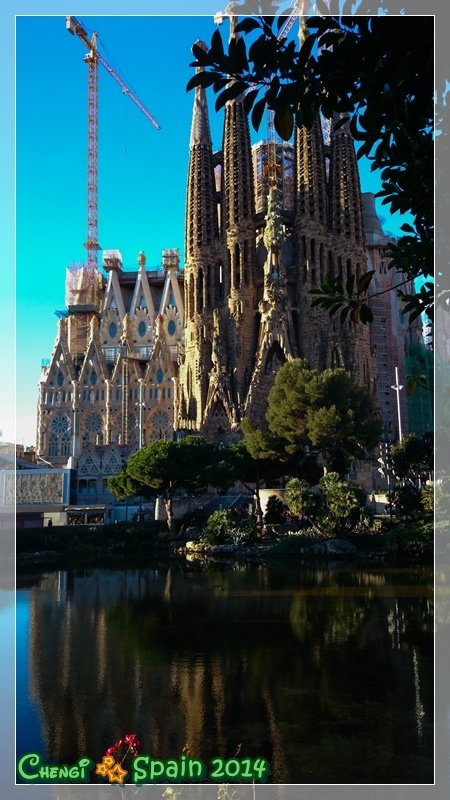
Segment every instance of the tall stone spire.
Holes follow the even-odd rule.
[[[310,131],[304,127],[296,129],[295,145],[296,163],[296,217],[302,228],[312,222],[316,225],[327,227],[327,182],[325,164],[325,150],[320,120],[316,118]]]
[[[347,122],[336,131],[332,133],[331,139],[330,188],[330,226],[333,233],[344,236],[348,244],[364,246],[364,236],[360,182],[353,139]],[[333,123],[333,128],[338,118],[336,114]]]
[[[255,328],[254,324],[255,300],[255,211],[252,157],[248,122],[242,95],[226,103],[222,155],[222,183],[221,187],[222,209],[222,239],[224,255],[224,279],[229,311],[228,340],[229,351],[236,354],[233,381],[234,399],[239,408],[242,404],[242,399],[248,387],[254,347]],[[236,17],[230,18],[230,35],[234,32]]]
[[[327,216],[327,184],[325,164],[325,152],[323,136],[320,120],[317,116],[310,131],[304,127],[295,130],[296,177],[296,220],[303,229],[305,225],[310,228],[309,222],[326,226]],[[304,3],[301,3],[300,13],[299,40],[301,46],[309,35],[306,25],[307,17],[302,14]]]
[[[302,127],[295,130],[295,209],[294,226],[296,245],[298,270],[297,283],[297,335],[302,354],[308,361],[312,368],[323,368],[325,357],[325,345],[321,343],[322,333],[327,322],[317,310],[311,308],[310,290],[319,287],[328,271],[329,259],[328,236],[328,212],[327,179],[325,159],[326,155],[323,134],[320,119],[316,117],[311,128]],[[301,45],[308,35],[305,16],[301,16],[299,36]]]
[[[341,275],[344,283],[353,274],[357,281],[366,270],[366,257],[360,183],[353,138],[347,122],[334,132],[334,126],[340,117],[335,113],[331,130],[329,187],[329,215],[330,241],[333,241],[334,269],[336,275]],[[370,348],[370,335],[369,326],[360,325],[355,328],[349,322],[340,333],[340,347],[344,366],[352,372],[361,385],[373,386],[376,367]],[[329,344],[332,348],[332,336]]]
[[[215,179],[212,146],[205,89],[196,86],[195,93],[190,143],[190,156],[188,174],[186,208],[185,245],[185,255],[187,264],[202,254],[205,247],[209,248],[218,235],[218,224]]]
[[[325,161],[325,148],[320,118],[314,120],[311,130],[304,127],[295,129],[295,221],[299,258],[299,279],[302,284],[307,283],[310,288],[314,288],[320,284],[327,270],[325,252],[327,236],[327,179]],[[309,34],[306,25],[306,16],[302,14],[304,3],[300,3],[300,16],[299,39],[301,46]]]
[[[220,252],[217,201],[213,154],[205,89],[196,86],[191,131],[186,203],[185,244],[185,267],[184,276],[186,339],[184,358],[180,366],[180,408],[181,426],[195,430],[200,429],[208,388],[208,376],[211,366],[211,339],[212,311],[218,303],[222,277],[222,267],[220,263]]]

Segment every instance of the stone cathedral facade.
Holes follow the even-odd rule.
[[[361,276],[366,270],[366,253],[360,185],[353,139],[345,124],[331,135],[331,141],[325,145],[321,122],[316,121],[311,131],[297,130],[294,145],[278,145],[274,140],[251,148],[248,124],[242,97],[226,103],[222,151],[214,154],[211,139],[205,90],[197,87],[191,133],[186,212],[185,245],[185,348],[180,364],[177,400],[178,428],[197,431],[213,441],[238,437],[241,418],[248,416],[258,423],[264,419],[267,397],[278,369],[288,358],[304,357],[311,368],[345,367],[376,396],[376,362],[370,344],[370,328],[330,318],[328,313],[311,307],[310,290],[319,286],[326,274]]]
[[[72,467],[76,485],[71,497],[77,501],[108,502],[106,479],[119,471],[132,451],[155,440],[196,432],[215,442],[237,440],[244,415],[259,423],[264,420],[267,398],[278,368],[288,359],[302,357],[315,369],[342,367],[350,370],[360,384],[367,387],[381,416],[394,417],[395,409],[380,400],[377,372],[383,368],[379,326],[352,325],[311,306],[310,290],[319,286],[326,275],[361,275],[374,264],[364,226],[362,198],[353,139],[345,124],[325,139],[318,119],[310,131],[297,129],[293,144],[277,143],[274,137],[252,146],[242,96],[226,103],[222,148],[215,152],[211,138],[205,90],[195,89],[187,183],[184,269],[180,269],[178,251],[164,249],[161,269],[148,271],[142,251],[135,271],[124,270],[119,250],[103,251],[103,273],[81,264],[67,269],[65,312],[61,314],[52,357],[43,365],[38,404],[37,455],[54,465]],[[387,239],[377,238],[376,257],[381,268]],[[402,340],[392,358],[403,372]],[[364,217],[373,228],[373,196]]]

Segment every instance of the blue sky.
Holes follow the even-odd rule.
[[[87,184],[87,68],[83,59],[86,49],[80,40],[66,31],[65,16],[22,16],[16,19],[16,264],[17,286],[17,443],[34,444],[36,403],[41,359],[50,357],[56,333],[56,310],[64,309],[65,267],[85,259]],[[158,132],[105,71],[99,67],[99,242],[104,249],[117,248],[123,253],[124,268],[135,268],[138,251],[145,250],[148,268],[160,265],[162,248],[178,247],[183,258],[184,211],[189,140],[193,95],[184,90],[191,73],[191,45],[198,37],[209,43],[214,27],[213,12],[205,16],[91,16],[79,14],[89,32],[99,32],[99,49],[145,104],[162,127]],[[214,147],[221,147],[222,115],[214,113],[214,97],[210,96],[210,115]],[[378,191],[377,181],[365,166],[362,170],[363,191]],[[8,425],[3,430],[3,440],[13,440]],[[391,230],[399,229],[390,220],[386,226]],[[257,140],[265,134],[263,128],[253,139]],[[221,31],[227,36],[226,24]]]

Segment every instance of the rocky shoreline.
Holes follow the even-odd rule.
[[[150,535],[143,528],[136,530],[117,531],[113,528],[67,529],[58,533],[57,528],[45,536],[42,542],[18,533],[16,563],[18,571],[32,567],[51,567],[128,566],[132,564],[174,560],[181,562],[268,561],[286,558],[302,561],[323,561],[340,560],[370,563],[395,563],[400,562],[433,563],[433,538],[428,530],[425,536],[422,530],[406,529],[398,525],[391,531],[352,537],[318,538],[309,534],[290,533],[272,534],[256,541],[232,542],[212,544],[201,540],[201,532],[188,531],[176,537]]]

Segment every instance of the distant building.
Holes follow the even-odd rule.
[[[59,320],[57,337],[51,358],[42,369],[38,410],[37,456],[57,466],[68,465],[76,471],[75,501],[111,503],[113,499],[106,486],[108,476],[119,473],[128,456],[140,445],[158,439],[173,438],[174,381],[184,332],[183,275],[179,270],[178,251],[165,250],[162,270],[146,271],[144,253],[139,254],[139,269],[135,272],[123,272],[119,251],[103,251],[103,266],[108,275],[106,280],[100,272],[92,274],[84,264],[67,270],[66,291],[67,315]]]
[[[383,437],[385,441],[395,441],[399,438],[398,419],[397,394],[393,388],[395,384],[395,368],[398,368],[399,384],[404,386],[399,395],[402,433],[406,434],[410,429],[408,416],[409,412],[406,390],[407,374],[406,361],[412,348],[422,342],[422,327],[419,320],[414,325],[409,325],[408,316],[401,313],[403,305],[399,300],[394,287],[405,280],[387,266],[390,259],[386,249],[393,239],[385,235],[375,210],[374,194],[365,192],[362,196],[364,214],[367,267],[375,272],[370,287],[371,300],[370,305],[374,318],[370,328],[370,339],[373,353],[376,360],[378,405],[383,427]],[[401,287],[405,291],[412,291],[412,285]]]
[[[0,505],[7,508],[15,507],[16,517],[16,525],[18,529],[27,528],[41,527],[51,519],[55,524],[62,524],[66,522],[66,509],[70,501],[70,477],[69,470],[64,468],[52,468],[50,464],[45,465],[33,463],[26,459],[5,453],[1,448],[0,453]]]
[[[434,352],[420,341],[409,348],[409,352],[406,361],[406,373],[409,379],[414,382],[413,390],[407,398],[409,432],[419,437],[425,433],[432,432],[434,428]]]

